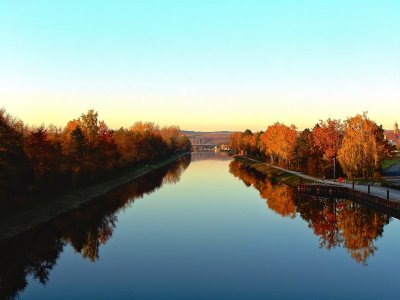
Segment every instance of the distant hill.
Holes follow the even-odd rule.
[[[208,132],[194,131],[182,130],[182,133],[188,137],[193,144],[199,144],[197,143],[206,144],[208,143],[218,145],[224,144],[227,145],[230,134],[231,136],[232,131],[222,131]]]

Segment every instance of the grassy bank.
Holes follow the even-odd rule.
[[[385,171],[387,170],[394,165],[400,163],[400,153],[397,153],[393,158],[385,160],[382,165],[382,170]]]
[[[135,169],[115,178],[74,191],[63,196],[51,198],[42,198],[21,207],[14,207],[0,212],[0,241],[10,238],[35,227],[43,223],[47,222],[60,215],[77,208],[81,205],[88,202],[94,198],[101,196],[114,189],[152,171],[168,164],[187,154],[183,153],[172,156],[159,162]]]
[[[241,156],[234,156],[235,160],[239,161],[254,169],[270,178],[274,182],[281,182],[290,186],[296,186],[302,183],[314,182],[313,181],[303,178],[294,174],[289,173],[270,166],[268,164],[260,162]]]

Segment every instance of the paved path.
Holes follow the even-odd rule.
[[[398,164],[395,164],[383,172],[383,178],[392,183],[400,185],[400,163],[396,163]]]
[[[400,176],[400,163],[397,163],[393,165],[382,173],[384,174],[382,175],[390,177],[393,176]]]
[[[288,173],[313,181],[317,183],[325,184],[329,184],[351,188],[352,188],[352,183],[348,183],[346,182],[342,183],[336,182],[332,180],[325,180],[307,175],[301,172],[293,171],[289,170],[273,165],[266,163],[253,159],[245,157],[247,159],[255,162],[264,164],[270,167],[281,170]],[[370,186],[370,194],[386,199],[387,197],[387,190],[389,190],[390,200],[400,201],[400,190],[391,189],[389,188],[377,186]],[[367,193],[368,193],[368,186],[366,185],[355,184],[355,190],[361,191]]]

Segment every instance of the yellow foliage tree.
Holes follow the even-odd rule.
[[[383,137],[383,130],[373,121],[368,118],[367,113],[362,115],[358,114],[354,117],[347,119],[345,123],[345,130],[342,145],[338,153],[338,158],[343,170],[348,177],[354,177],[361,176],[366,177],[379,176],[382,161],[385,157],[385,153],[386,143]]]

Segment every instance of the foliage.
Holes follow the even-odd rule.
[[[229,139],[229,146],[232,151],[247,156],[265,160],[271,163],[278,163],[292,169],[291,162],[295,162],[294,167],[311,175],[323,177],[331,177],[335,168],[335,176],[341,176],[345,174],[351,177],[359,176],[379,178],[383,160],[389,156],[393,149],[385,139],[383,129],[374,122],[368,119],[366,114],[347,119],[344,123],[339,120],[329,118],[325,121],[320,120],[312,130],[306,129],[298,134],[294,125],[287,126],[278,122],[269,126],[265,132],[252,133],[248,128],[244,133],[238,132],[232,133]]]
[[[28,170],[28,163],[23,143],[23,134],[21,130],[23,126],[20,121],[13,118],[3,109],[0,109],[0,188],[0,198],[10,197],[16,193],[20,189],[20,184],[26,179]]]
[[[375,122],[369,119],[366,113],[357,116],[347,119],[345,123],[345,132],[341,149],[339,151],[339,160],[345,173],[350,177],[356,177],[360,176],[367,177],[378,177],[381,169],[382,162],[388,155],[386,149],[388,149],[387,143],[382,136],[384,136],[382,128],[378,126]]]
[[[337,154],[341,144],[343,136],[342,130],[343,124],[338,120],[329,119],[325,122],[321,120],[319,124],[313,128],[313,138],[314,146],[322,155],[323,160],[329,164],[333,164],[333,159],[337,157]]]
[[[289,164],[293,157],[296,141],[296,128],[293,124],[290,127],[285,125],[278,122],[273,125],[268,127],[266,131],[261,137],[261,142],[265,150],[265,154],[271,157],[271,161],[274,161],[274,158],[278,158],[279,161],[283,160]]]
[[[162,127],[150,122],[145,123],[137,122],[129,129],[121,128],[117,131],[111,130],[105,122],[99,120],[98,115],[93,109],[77,118],[68,122],[64,129],[51,125],[47,128],[43,125],[36,128],[26,128],[23,123],[7,114],[5,110],[0,109],[0,166],[2,171],[0,175],[0,203],[6,199],[14,199],[13,195],[17,193],[21,186],[29,187],[30,191],[42,189],[56,189],[62,186],[81,185],[123,168],[131,167],[138,164],[145,164],[166,157],[175,153],[190,151],[191,145],[189,139],[181,133],[179,126]]]

